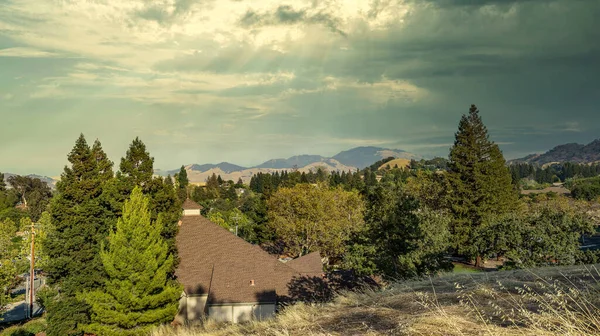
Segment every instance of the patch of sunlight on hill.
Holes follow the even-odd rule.
[[[412,160],[407,159],[399,158],[388,162],[382,165],[378,168],[379,170],[386,169],[391,169],[395,167],[397,164],[398,168],[405,168],[410,166],[410,161]]]

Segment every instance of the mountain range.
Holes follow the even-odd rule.
[[[562,162],[591,163],[600,162],[600,139],[597,139],[586,145],[575,143],[570,143],[557,146],[550,150],[542,154],[532,154],[522,158],[508,161],[509,164],[522,163],[536,164],[541,166],[549,163]]]
[[[421,159],[418,155],[402,150],[369,146],[367,147],[358,147],[343,151],[331,157],[325,157],[318,155],[301,155],[284,158],[272,159],[253,167],[244,167],[227,162],[223,162],[216,164],[192,164],[185,166],[186,171],[191,182],[204,182],[208,177],[214,173],[221,176],[224,180],[236,180],[240,178],[247,183],[253,175],[260,172],[269,173],[279,171],[297,169],[302,172],[306,172],[322,167],[329,171],[353,171],[357,169],[362,169],[369,166],[379,160],[390,157],[409,159]],[[165,171],[159,170],[155,170],[155,174],[163,176],[176,174],[179,169]]]

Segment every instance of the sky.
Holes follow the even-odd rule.
[[[91,142],[98,138],[112,160],[118,162],[135,136],[143,140],[155,161],[155,168],[174,169],[183,164],[230,162],[251,167],[269,159],[305,154],[329,156],[358,145],[396,148],[427,156],[447,156],[461,115],[476,103],[494,141],[498,143],[508,159],[545,151],[564,142],[589,143],[600,135],[600,0],[295,0],[0,0],[0,171],[58,176],[80,132]]]

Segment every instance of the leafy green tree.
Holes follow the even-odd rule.
[[[15,284],[18,271],[15,259],[18,250],[14,248],[12,241],[16,232],[14,223],[9,219],[4,220],[0,220],[0,314],[4,311],[6,306],[9,302],[10,294],[10,290]]]
[[[8,178],[8,181],[15,191],[17,196],[26,207],[31,216],[34,221],[38,220],[42,213],[46,208],[52,196],[52,192],[49,186],[44,182],[37,178],[33,178],[26,176],[15,175]]]
[[[305,184],[299,184],[291,188],[282,188],[275,192],[268,201],[268,215],[270,227],[285,244],[289,253],[295,256],[301,256],[317,250],[327,257],[334,260],[338,259],[344,254],[347,242],[353,233],[361,229],[364,223],[363,218],[364,202],[356,191],[350,192],[339,189],[329,189],[324,183],[316,186]]]
[[[88,308],[85,303],[75,297],[78,292],[95,289],[102,285],[105,274],[99,257],[100,245],[107,235],[110,227],[114,221],[114,215],[103,201],[103,189],[112,176],[105,172],[112,163],[98,160],[99,156],[106,158],[98,142],[93,151],[88,145],[82,133],[77,140],[74,147],[67,157],[71,167],[65,167],[57,186],[57,194],[52,200],[50,207],[52,229],[45,240],[44,248],[49,259],[47,270],[49,283],[60,288],[60,295],[53,303],[48,305],[48,336],[60,336],[78,334],[77,324],[86,322]]]
[[[487,248],[488,253],[493,253],[504,256],[508,261],[504,264],[510,267],[523,268],[552,265],[571,265],[575,263],[580,253],[580,239],[583,234],[594,234],[595,225],[587,213],[567,201],[560,199],[554,199],[531,205],[525,212],[517,214],[509,214],[492,219],[489,225],[483,228],[481,243]]]
[[[377,185],[372,193],[367,196],[367,210],[365,216],[370,237],[370,244],[376,248],[374,259],[378,269],[385,275],[395,278],[403,278],[435,273],[441,270],[451,269],[452,265],[444,258],[449,246],[449,217],[441,211],[436,211],[420,205],[418,200],[406,193],[400,181],[389,181]]]
[[[162,237],[162,217],[155,221],[151,221],[148,197],[143,195],[140,187],[135,187],[129,200],[125,202],[122,216],[117,222],[115,231],[110,232],[107,246],[102,248],[100,252],[103,267],[107,275],[103,288],[81,294],[80,298],[91,306],[91,323],[81,325],[82,329],[89,333],[93,333],[99,336],[146,335],[157,325],[172,321],[177,311],[179,298],[183,288],[168,276],[174,262],[174,256],[168,253],[169,247]]]
[[[476,266],[480,266],[482,253],[474,243],[479,227],[483,225],[490,216],[507,213],[515,209],[518,203],[518,196],[512,184],[512,178],[505,164],[505,160],[498,146],[493,142],[489,140],[488,132],[480,117],[477,107],[472,104],[468,115],[463,115],[460,121],[458,131],[455,136],[455,142],[450,152],[448,165],[450,170],[447,175],[449,184],[448,200],[453,218],[452,226],[453,244],[458,253],[476,260]]]
[[[250,243],[256,242],[256,233],[254,230],[254,222],[239,209],[235,208],[229,211],[212,210],[208,214],[208,219],[226,229],[236,234],[236,228],[237,230],[237,235]]]

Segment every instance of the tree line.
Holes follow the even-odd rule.
[[[329,173],[325,168],[303,173],[296,170],[254,175],[248,186],[241,181],[226,181],[214,174],[207,179],[205,186],[191,186],[184,166],[173,178],[153,176],[153,160],[142,141],[137,138],[131,143],[116,172],[98,140],[90,147],[82,134],[75,143],[54,194],[41,203],[41,212],[12,208],[33,192],[26,188],[7,190],[0,179],[1,196],[12,206],[6,212],[31,211],[17,224],[4,220],[0,224],[14,232],[34,218],[43,228],[38,248],[51,287],[41,292],[39,298],[47,309],[48,335],[80,335],[84,332],[106,335],[144,334],[156,324],[168,322],[174,317],[181,289],[174,275],[178,260],[175,242],[182,203],[188,197],[203,205],[202,214],[242,238],[274,254],[296,257],[315,251],[321,251],[327,270],[351,270],[361,275],[381,275],[392,280],[433,274],[453,269],[449,256],[461,257],[479,266],[491,258],[503,259],[505,268],[579,263],[597,260],[596,253],[584,253],[579,249],[581,236],[593,233],[594,225],[587,213],[587,203],[562,197],[529,199],[519,197],[518,188],[498,146],[491,140],[477,108],[473,105],[460,121],[448,159],[412,161],[407,168],[378,169],[386,159],[362,170]],[[0,284],[6,293],[6,270],[11,269],[20,246],[0,250]],[[15,236],[0,235],[2,247]]]
[[[568,162],[551,164],[545,167],[541,167],[537,165],[526,163],[516,163],[509,166],[510,172],[514,183],[518,183],[521,179],[530,179],[535,181],[540,184],[543,184],[559,182],[565,182],[569,179],[578,178],[586,178],[600,176],[600,164],[584,164]]]
[[[10,193],[26,194],[28,217],[37,221],[36,263],[47,274],[49,287],[38,292],[38,300],[47,309],[48,335],[80,335],[85,332],[101,335],[140,335],[148,333],[155,325],[172,321],[182,289],[174,277],[177,260],[177,251],[175,243],[182,203],[185,198],[188,182],[185,174],[178,174],[175,179],[153,176],[153,160],[142,141],[137,138],[131,143],[116,172],[98,140],[90,147],[82,134],[67,157],[69,164],[64,169],[53,196],[48,198],[40,216],[31,196],[27,183],[18,184],[3,199],[15,198]],[[3,274],[10,262],[2,258]]]
[[[252,243],[260,244],[269,251],[294,257],[318,250],[326,257],[328,269],[353,269],[360,274],[379,274],[396,278],[427,274],[451,268],[448,256],[460,256],[480,267],[486,259],[494,258],[506,260],[505,267],[523,267],[581,262],[585,258],[579,250],[580,235],[593,233],[594,227],[582,204],[561,198],[552,199],[544,198],[533,199],[521,198],[513,177],[515,166],[508,167],[498,146],[491,140],[476,107],[472,107],[462,118],[448,159],[414,160],[405,168],[377,169],[392,159],[386,158],[362,170],[343,172],[329,172],[320,168],[305,173],[296,170],[271,173],[259,173],[253,176],[244,194],[235,197],[232,189],[241,189],[241,183],[225,182],[218,176],[212,176],[206,187],[195,187],[192,197],[204,206],[203,214]],[[564,164],[564,170],[569,174],[588,173],[582,166]],[[354,210],[362,213],[359,219]],[[326,233],[335,232],[334,238]]]

